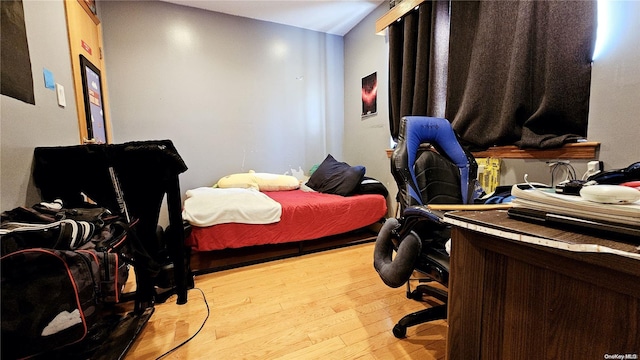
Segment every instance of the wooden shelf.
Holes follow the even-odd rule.
[[[473,153],[474,157],[479,158],[487,158],[485,157],[508,159],[584,159],[586,160],[597,159],[600,143],[598,142],[583,142],[581,143],[574,143],[566,144],[560,148],[544,149],[520,149],[515,146],[508,146],[492,147],[484,151]],[[390,159],[393,149],[386,149],[387,155]]]
[[[520,149],[515,146],[508,146],[492,147],[484,151],[472,153],[477,158],[491,157],[495,158],[512,159],[597,159],[600,142],[583,142],[581,143],[569,143],[559,148],[543,149]]]
[[[376,33],[379,33],[383,31],[390,25],[395,21],[401,18],[416,7],[427,0],[403,0],[397,4],[381,17],[376,21]]]

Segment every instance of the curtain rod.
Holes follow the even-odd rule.
[[[404,16],[409,12],[427,0],[402,0],[401,2],[395,3],[397,4],[376,21],[376,33],[380,33],[383,31],[395,21],[398,20]]]

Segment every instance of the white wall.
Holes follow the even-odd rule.
[[[344,147],[345,157],[354,163],[366,165],[367,171],[367,176],[373,177],[384,183],[390,191],[390,198],[394,198],[398,189],[390,172],[390,163],[385,150],[390,148],[389,114],[388,109],[388,44],[385,35],[375,35],[375,21],[389,10],[388,3],[385,2],[363,20],[344,37],[345,49],[345,80],[344,84],[345,110],[344,120],[345,142]],[[361,94],[362,78],[377,72],[378,87],[377,96],[377,115],[361,117],[362,109],[362,99]]]
[[[108,69],[110,105],[115,142],[152,139],[171,139],[190,169],[180,177],[182,190],[213,185],[221,176],[252,170],[259,172],[284,173],[292,168],[308,170],[330,153],[340,160],[343,156],[343,42],[342,37],[161,2],[100,2],[105,48],[105,61]]]
[[[76,145],[79,140],[77,113],[74,100],[74,92],[64,7],[62,1],[23,1],[23,5],[34,87],[35,106],[4,95],[0,96],[0,137],[1,150],[0,173],[0,188],[1,210],[3,211],[27,204],[29,206],[40,201],[38,193],[31,181],[31,176],[34,148],[41,146]],[[64,86],[67,102],[66,108],[62,108],[57,105],[56,91],[44,87],[43,67],[53,72],[55,82]]]
[[[640,148],[638,144],[640,137],[640,61],[640,2],[631,0],[626,1],[612,0],[602,2],[608,9],[602,13],[608,21],[609,32],[604,39],[602,50],[594,61],[592,73],[592,81],[588,130],[589,138],[602,142],[600,156],[606,168],[622,168],[640,160]]]

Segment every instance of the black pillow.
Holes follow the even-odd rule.
[[[319,192],[327,193],[345,196],[353,194],[358,188],[364,176],[366,170],[364,166],[355,166],[353,167],[346,163],[336,161],[330,153],[313,173],[305,185]]]
[[[370,177],[364,176],[358,188],[357,193],[362,194],[379,194],[385,197],[389,196],[388,195],[388,191],[386,187],[379,181],[375,179]]]

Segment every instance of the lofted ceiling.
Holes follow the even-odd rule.
[[[340,1],[310,0],[287,0],[283,1],[267,0],[237,0],[233,1],[203,0],[160,0],[167,2],[217,12],[287,25],[337,35],[343,36],[382,3],[387,0],[344,0]]]

